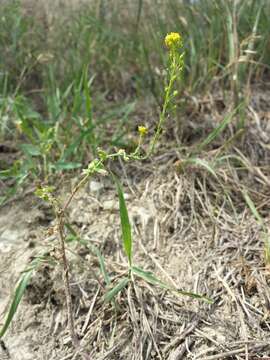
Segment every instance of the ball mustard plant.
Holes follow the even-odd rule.
[[[156,130],[151,140],[145,155],[143,157],[140,153],[143,138],[147,134],[148,130],[145,126],[139,126],[138,131],[140,136],[137,148],[135,150],[133,153],[128,155],[130,159],[137,160],[143,160],[149,157],[153,153],[156,146],[160,137],[167,118],[170,110],[173,108],[173,103],[174,99],[178,94],[178,90],[175,89],[176,82],[180,77],[183,70],[184,64],[184,53],[182,50],[183,44],[181,35],[178,33],[172,32],[167,34],[164,40],[165,44],[169,50],[169,54],[167,74],[167,79],[164,88],[164,97],[163,104]]]
[[[162,132],[163,127],[165,124],[170,108],[173,108],[173,102],[174,98],[178,95],[178,90],[174,89],[177,79],[179,79],[182,73],[184,65],[184,52],[182,51],[183,43],[182,38],[180,34],[175,32],[170,32],[172,33],[167,34],[164,40],[165,44],[169,51],[168,77],[164,89],[165,91],[163,105],[156,131],[152,139],[147,155],[148,158],[153,152]]]

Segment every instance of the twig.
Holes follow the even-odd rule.
[[[246,346],[239,349],[232,350],[227,352],[225,352],[214,355],[208,356],[201,359],[203,360],[215,360],[230,357],[230,356],[239,354],[244,353],[245,355],[246,351]],[[269,344],[259,344],[261,345],[256,345],[252,348],[248,348],[248,351],[258,351],[263,348],[268,346],[269,348],[270,346]]]
[[[83,326],[82,329],[82,334],[84,334],[89,324],[93,309],[98,295],[100,290],[100,287],[99,287],[96,293],[93,298],[87,315]]]
[[[61,254],[63,266],[63,278],[65,291],[66,303],[67,307],[68,323],[70,333],[73,345],[75,348],[78,347],[78,339],[76,333],[75,334],[74,321],[72,309],[72,302],[70,285],[69,280],[69,271],[67,259],[66,254],[65,245],[64,226],[63,219],[64,213],[60,210],[56,212],[58,229],[59,235],[59,241],[61,250]]]
[[[195,318],[195,320],[188,325],[181,334],[180,334],[176,337],[164,348],[163,352],[166,353],[172,348],[178,345],[184,341],[187,337],[191,333],[195,330],[198,325],[200,321],[200,319],[199,318]]]
[[[187,338],[185,344],[183,344],[177,349],[175,351],[172,355],[169,360],[181,360],[185,354],[188,349],[189,348],[193,346],[195,342],[195,339],[191,338]]]

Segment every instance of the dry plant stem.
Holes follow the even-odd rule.
[[[65,293],[67,309],[68,321],[68,325],[70,334],[72,341],[73,346],[77,349],[79,342],[75,331],[73,314],[72,309],[72,302],[70,285],[69,280],[69,270],[68,263],[66,255],[65,241],[64,228],[64,219],[65,211],[71,202],[76,193],[84,184],[90,175],[86,175],[76,186],[71,193],[62,209],[56,208],[57,225],[58,227],[59,239],[63,268],[63,278]]]
[[[76,348],[78,345],[78,340],[77,336],[75,332],[74,321],[72,309],[72,302],[70,285],[69,280],[69,272],[68,263],[66,255],[65,245],[64,226],[63,219],[64,213],[60,210],[56,212],[57,219],[59,236],[59,240],[61,252],[62,261],[63,265],[63,278],[65,293],[67,309],[68,321],[69,330],[72,341],[73,346]]]
[[[62,218],[64,214],[64,213],[70,204],[73,198],[77,192],[85,183],[88,180],[89,176],[90,175],[86,175],[86,176],[82,178],[82,179],[75,187],[72,191],[65,204],[62,210]]]

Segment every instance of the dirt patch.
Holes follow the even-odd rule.
[[[42,245],[39,241],[43,236],[44,228],[40,226],[47,217],[48,214],[46,209],[36,203],[34,199],[29,198],[25,198],[22,202],[14,202],[4,207],[0,211],[0,254],[1,258],[0,267],[0,286],[1,290],[0,295],[0,309],[1,319],[8,308],[11,296],[14,291],[17,281],[22,271],[24,271],[28,263],[39,250]],[[5,340],[6,354],[9,353],[11,357],[4,357],[4,359],[8,358],[24,360],[35,359],[35,355],[32,356],[35,337],[31,339],[33,335],[36,324],[33,315],[33,309],[28,305],[22,304],[9,335]]]

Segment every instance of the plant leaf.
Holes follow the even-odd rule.
[[[90,250],[98,259],[101,273],[104,279],[107,286],[110,285],[111,281],[105,266],[105,263],[104,258],[99,249],[88,241],[84,239],[80,238],[80,237],[77,233],[69,223],[65,223],[65,227],[67,228],[71,235],[71,237]]]
[[[263,220],[256,208],[254,203],[246,191],[243,191],[243,195],[245,200],[251,211],[253,215],[259,224],[263,226],[264,224]]]
[[[129,283],[130,279],[126,277],[124,278],[118,282],[116,286],[115,286],[109,291],[105,294],[104,298],[105,302],[109,302],[113,300],[116,295],[124,288],[125,288],[128,283]]]
[[[80,163],[74,162],[70,162],[60,161],[55,164],[51,166],[53,168],[58,171],[63,170],[71,170],[80,168],[83,165]]]
[[[215,170],[208,161],[204,160],[205,159],[195,158],[189,158],[183,161],[184,164],[193,164],[204,168],[216,178],[217,178],[217,176]]]
[[[37,267],[40,264],[41,260],[45,257],[38,257],[33,260],[30,264],[28,268],[23,272],[16,288],[14,296],[7,315],[6,319],[2,328],[0,331],[0,338],[2,338],[6,332],[17,310],[19,304],[21,300],[27,286],[31,278],[33,272]]]
[[[118,180],[113,176],[113,178],[116,184],[118,192],[119,204],[120,214],[121,224],[123,243],[124,249],[127,256],[128,257],[129,265],[130,267],[132,264],[132,238],[131,227],[129,219],[128,212],[125,201],[122,188]]]
[[[196,293],[179,290],[174,288],[158,279],[152,272],[142,270],[141,268],[133,266],[131,269],[132,272],[139,277],[152,284],[175,293],[179,295],[183,295],[202,300],[208,303],[214,303],[212,302],[214,301],[209,298],[202,295]]]
[[[202,150],[213,141],[216,137],[220,135],[221,133],[232,120],[234,116],[239,110],[239,108],[241,108],[243,104],[241,103],[240,105],[235,108],[232,112],[225,116],[223,120],[221,122],[206,138],[206,139],[201,142],[196,148],[196,152],[200,152]]]
[[[41,154],[40,149],[38,147],[31,144],[23,144],[20,146],[22,150],[23,150],[26,155],[31,156],[40,156]]]
[[[99,249],[95,246],[91,244],[86,244],[88,243],[84,240],[80,239],[80,243],[81,243],[85,246],[96,256],[97,256],[99,263],[101,273],[104,279],[107,286],[110,285],[111,281],[105,266],[104,258]]]

